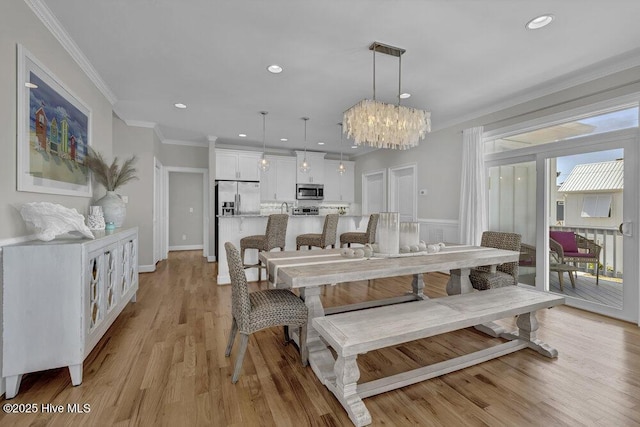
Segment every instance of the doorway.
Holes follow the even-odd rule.
[[[366,215],[367,214],[383,212],[387,210],[387,188],[386,184],[387,178],[386,170],[378,170],[376,171],[366,172],[362,174],[362,214]]]
[[[392,212],[399,212],[400,222],[413,222],[417,221],[417,165],[415,164],[394,167],[389,169],[389,210]]]

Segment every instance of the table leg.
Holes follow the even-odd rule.
[[[344,357],[339,355],[335,363],[335,374],[336,378],[335,383],[331,382],[328,387],[340,402],[347,412],[351,420],[357,427],[371,424],[371,416],[363,401],[357,393],[357,381],[360,375],[356,360],[356,355]]]
[[[468,268],[461,269],[454,269],[450,271],[450,278],[446,287],[447,294],[452,295],[472,292],[473,288],[469,279],[470,269]]]
[[[324,317],[324,309],[320,299],[321,287],[319,286],[300,288],[300,295],[308,309],[307,340],[306,338],[309,364],[316,375],[325,386],[327,382],[335,379],[334,368],[334,360],[333,356],[313,326],[312,319],[318,317]]]
[[[414,296],[415,295],[416,299],[421,300],[428,299],[428,297],[424,295],[423,291],[425,286],[423,275],[424,274],[416,274],[413,276],[412,283],[412,287]]]
[[[572,287],[575,288],[575,282],[574,272],[570,271],[568,272]],[[577,274],[577,270],[575,273],[576,274]]]
[[[563,272],[560,270],[558,270],[559,284],[560,290],[563,291]],[[568,273],[571,275],[571,272]]]

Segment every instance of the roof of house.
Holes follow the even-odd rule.
[[[579,164],[574,167],[568,177],[558,190],[558,192],[581,192],[594,191],[623,190],[624,166],[624,161],[620,159],[612,161],[584,164]]]

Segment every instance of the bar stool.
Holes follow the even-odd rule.
[[[319,247],[323,249],[330,245],[334,249],[336,244],[337,227],[339,216],[338,214],[328,214],[325,218],[322,234],[311,233],[298,235],[296,238],[296,246],[299,251],[301,246],[308,246],[308,250],[313,246]]]
[[[349,248],[352,243],[356,243],[364,245],[368,243],[371,244],[375,242],[376,230],[379,217],[379,214],[370,214],[366,232],[348,232],[340,234],[340,247],[343,247],[345,243]]]
[[[285,246],[287,223],[288,225],[288,214],[274,214],[269,215],[265,233],[264,235],[253,235],[245,237],[240,240],[241,254],[241,258],[244,269],[251,268],[258,268],[258,280],[261,281],[261,269],[267,269],[258,259],[258,264],[248,264],[244,263],[244,254],[246,249],[256,249],[259,251],[269,251],[277,247],[284,251]]]

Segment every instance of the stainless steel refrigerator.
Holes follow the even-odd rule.
[[[260,213],[260,182],[236,181],[216,181],[216,185],[217,215],[247,215]]]
[[[215,251],[216,257],[225,255],[218,253],[219,246],[218,242],[219,234],[219,216],[240,215],[260,215],[260,199],[261,195],[259,182],[238,181],[215,181],[216,195],[215,240],[216,238]]]

